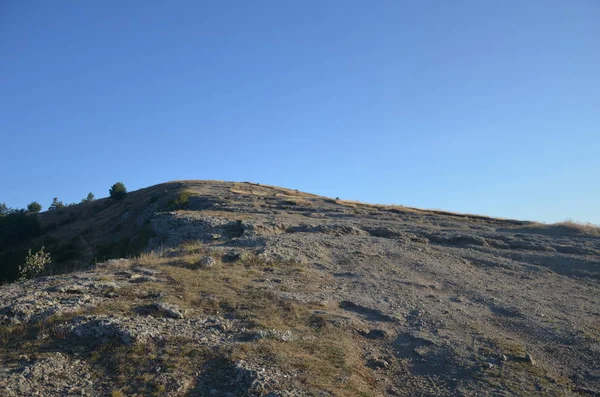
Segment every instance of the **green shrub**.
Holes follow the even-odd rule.
[[[64,208],[65,206],[65,205],[61,200],[60,202],[56,196],[48,209],[50,211],[52,211]]]
[[[27,255],[23,265],[19,266],[19,278],[22,279],[33,278],[41,275],[52,262],[51,258],[49,253],[44,252],[44,246],[38,251],[33,254],[30,248]]]
[[[193,192],[185,191],[184,191],[179,193],[179,195],[168,203],[168,208],[170,211],[181,210],[187,209],[189,204],[189,198],[195,194]]]
[[[117,182],[109,189],[109,193],[110,197],[116,200],[122,200],[126,197],[127,193],[127,190],[125,186],[122,182]]]
[[[87,197],[81,200],[81,203],[85,203],[94,201],[95,199],[95,197],[93,193],[91,192],[89,193],[88,193]]]
[[[36,213],[40,212],[42,208],[41,204],[35,201],[33,201],[27,205],[27,211],[30,212]]]

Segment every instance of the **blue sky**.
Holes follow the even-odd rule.
[[[600,4],[597,0],[557,1],[341,1],[84,1],[2,1],[0,5],[0,201],[17,208],[37,199],[46,207],[56,195],[65,202],[79,201],[90,191],[103,198],[113,182],[122,181],[132,190],[175,179],[221,179],[279,185],[333,197],[552,222],[569,218],[600,224]]]

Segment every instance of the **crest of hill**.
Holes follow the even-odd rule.
[[[600,230],[597,226],[568,222],[552,225],[436,210],[428,210],[401,206],[369,204],[356,201],[328,198],[292,189],[247,182],[180,180],[156,185],[130,192],[122,201],[104,198],[38,214],[42,232],[33,238],[26,239],[15,245],[0,251],[0,281],[10,281],[16,279],[18,266],[23,263],[29,249],[35,251],[44,247],[51,255],[53,262],[52,272],[57,273],[83,268],[111,258],[132,257],[144,251],[155,234],[150,221],[157,213],[170,212],[201,211],[205,214],[236,220],[251,217],[264,217],[273,212],[286,213],[318,218],[324,220],[342,216],[348,217],[359,216],[363,219],[380,218],[389,215],[404,217],[411,222],[436,224],[445,223],[459,230],[469,225],[484,225],[491,228],[552,236],[600,236]]]

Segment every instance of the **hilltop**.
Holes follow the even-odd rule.
[[[0,252],[0,263],[6,280],[15,278],[16,266],[30,248],[46,247],[55,264],[44,277],[0,285],[0,388],[5,395],[210,396],[309,396],[598,395],[600,391],[600,236],[597,228],[572,224],[551,225],[397,206],[374,205],[317,196],[295,190],[257,184],[213,181],[176,181],[130,192],[121,202],[107,198],[39,214],[40,233]]]

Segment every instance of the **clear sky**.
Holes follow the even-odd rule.
[[[175,179],[210,179],[248,181],[284,186],[333,197],[552,222],[570,219],[600,223],[600,3],[596,0],[420,1],[312,1],[36,1],[0,0],[0,201],[19,208],[36,199],[46,208],[55,196],[66,202],[79,201],[91,191],[98,197],[107,196],[110,184],[121,180],[132,190]]]

